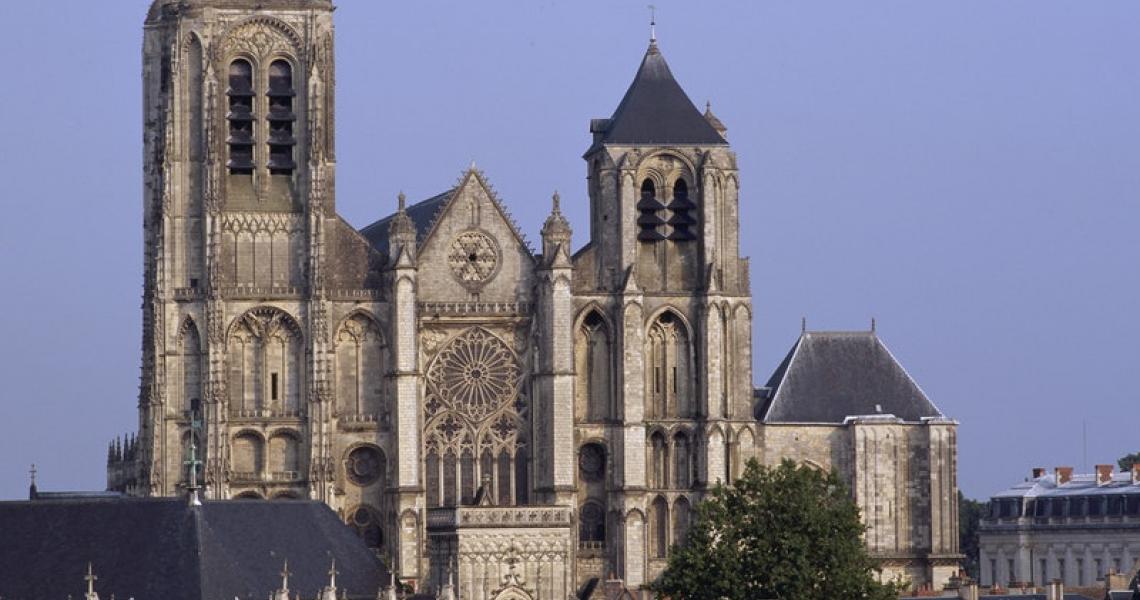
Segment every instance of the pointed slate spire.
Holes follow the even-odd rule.
[[[675,79],[658,46],[656,40],[652,40],[635,77],[611,119],[594,122],[592,128],[602,143],[641,145],[680,144],[697,145],[722,145],[728,143],[699,111]]]

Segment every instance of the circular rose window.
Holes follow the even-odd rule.
[[[346,473],[349,479],[354,483],[361,486],[366,486],[375,482],[383,475],[384,467],[384,458],[378,449],[369,447],[361,447],[352,451],[346,460]]]
[[[462,284],[469,287],[479,287],[493,277],[499,265],[499,253],[497,244],[489,235],[478,231],[470,231],[459,234],[452,243],[448,255],[448,263],[454,277]]]

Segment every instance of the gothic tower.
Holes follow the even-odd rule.
[[[326,300],[323,240],[334,210],[332,4],[326,0],[267,0],[254,9],[232,0],[155,0],[146,19],[143,50],[145,145],[144,218],[145,234],[143,368],[141,385],[138,472],[120,485],[138,494],[170,495],[187,483],[182,469],[186,447],[192,443],[206,460],[202,478],[214,497],[227,497],[236,481],[256,480],[267,494],[327,496],[321,464],[328,460],[318,438],[320,409],[327,382],[322,363],[304,358],[323,356],[325,339],[300,333],[320,325]],[[250,429],[231,440],[231,427]]]
[[[592,529],[583,524],[582,536],[605,537],[606,561],[631,586],[657,576],[669,546],[683,537],[694,504],[707,486],[730,479],[751,452],[755,438],[751,381],[751,304],[747,261],[739,257],[738,175],[735,156],[725,139],[726,129],[709,111],[702,115],[675,80],[657,44],[653,39],[631,85],[611,118],[592,121],[593,144],[586,153],[591,217],[589,244],[575,258],[577,425],[579,440],[596,441],[579,446],[580,518],[605,520]],[[590,464],[614,469],[604,481],[591,484]]]

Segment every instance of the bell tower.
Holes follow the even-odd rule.
[[[617,414],[604,425],[614,458],[615,482],[606,497],[614,531],[609,534],[608,559],[627,586],[637,586],[656,577],[664,566],[668,548],[682,539],[694,507],[707,488],[732,478],[741,461],[736,439],[751,427],[751,301],[747,262],[739,257],[738,175],[735,156],[726,139],[726,127],[708,109],[702,114],[676,81],[654,37],[631,84],[611,118],[591,121],[592,144],[586,153],[590,203],[590,244],[577,265],[590,288],[578,290],[583,299],[610,309],[615,328]],[[589,378],[578,377],[578,386],[589,385]]]
[[[140,396],[140,449],[135,473],[123,487],[137,494],[171,495],[185,486],[181,466],[188,443],[204,452],[204,479],[212,498],[225,496],[228,465],[227,417],[247,409],[227,406],[227,389],[240,381],[226,366],[227,312],[250,310],[269,297],[306,320],[323,301],[323,239],[326,222],[334,219],[333,62],[333,6],[329,0],[263,0],[257,3],[228,0],[155,0],[146,17],[143,52],[144,104],[144,244],[143,360]],[[304,403],[313,399],[322,382],[321,369],[297,360],[255,382],[259,410],[304,414]],[[298,345],[297,356],[318,356],[317,341],[280,333],[277,337]],[[279,331],[301,331],[295,321]]]

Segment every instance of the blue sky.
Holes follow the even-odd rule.
[[[1082,465],[1082,423],[1087,423],[1089,466],[1140,448],[1132,418],[1140,396],[1133,382],[1140,365],[1140,150],[1140,3],[1123,0],[1094,2],[949,0],[657,2],[660,44],[676,76],[698,105],[710,100],[740,158],[743,253],[752,257],[756,383],[761,385],[798,336],[802,316],[812,329],[866,329],[874,316],[883,340],[943,411],[959,421],[959,481],[967,496],[982,497],[1026,477],[1033,466]],[[0,377],[0,499],[26,494],[28,464],[38,462],[45,489],[102,488],[107,440],[136,427],[141,291],[141,27],[148,1],[0,2],[0,55],[7,59],[0,87],[0,282]],[[588,119],[609,116],[627,87],[646,48],[648,12],[644,3],[608,0],[474,2],[342,0],[338,10],[338,209],[358,227],[393,210],[400,189],[416,200],[445,190],[473,159],[484,170],[532,240],[557,188],[582,244],[587,232],[583,151],[589,146]]]

